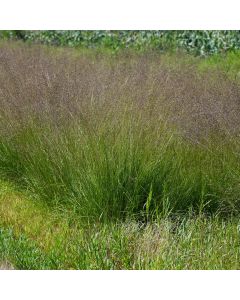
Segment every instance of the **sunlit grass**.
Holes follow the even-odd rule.
[[[103,224],[98,222],[87,225],[76,220],[72,212],[53,212],[45,207],[37,205],[24,195],[16,192],[6,183],[1,183],[0,210],[1,217],[0,226],[0,257],[2,261],[9,261],[15,268],[26,269],[239,269],[240,248],[239,244],[240,240],[239,223],[237,219],[230,218],[224,221],[216,217],[209,218],[186,215],[173,221],[164,218],[156,222],[145,224],[132,221]]]
[[[193,59],[164,57],[153,53],[136,55],[127,51],[113,56],[97,52],[90,55],[64,50],[53,51],[37,46],[8,45],[1,44],[2,60],[0,76],[1,91],[0,96],[0,175],[2,179],[0,190],[0,227],[2,228],[0,242],[1,261],[10,261],[16,268],[101,269],[239,269],[239,226],[238,221],[240,201],[239,118],[239,85],[217,70],[200,73]]]

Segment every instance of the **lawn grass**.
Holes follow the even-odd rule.
[[[223,70],[211,68],[211,64],[200,73],[201,60],[186,56],[174,56],[160,55],[154,52],[136,54],[132,52],[123,52],[113,55],[95,51],[87,53],[64,49],[55,50],[35,45],[30,46],[19,43],[2,43],[0,47],[1,54],[0,91],[0,173],[2,180],[0,188],[1,201],[0,206],[1,246],[2,260],[9,260],[16,268],[37,269],[228,269],[239,268],[239,227],[240,187],[239,183],[240,169],[239,151],[240,143],[239,101],[240,89],[238,82]]]
[[[177,220],[163,219],[145,224],[130,220],[123,222],[104,224],[100,222],[92,224],[80,223],[71,211],[52,211],[47,208],[35,203],[25,195],[14,190],[12,186],[2,181],[1,185],[0,208],[1,219],[0,246],[1,260],[10,262],[16,269],[239,269],[240,255],[240,241],[239,220],[232,218],[225,221],[216,217],[207,218],[202,216],[183,216]]]

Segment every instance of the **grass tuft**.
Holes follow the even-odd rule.
[[[51,51],[44,47],[8,44],[2,43],[1,48],[0,83],[1,87],[0,100],[0,173],[2,177],[13,182],[50,206],[72,208],[82,219],[95,220],[124,220],[130,218],[140,220],[184,213],[191,211],[198,214],[208,214],[217,213],[223,216],[238,214],[239,206],[239,144],[239,85],[219,70],[199,73],[197,64],[183,57],[178,61],[153,53],[136,54],[125,52],[113,56],[97,53],[76,55],[73,50]]]

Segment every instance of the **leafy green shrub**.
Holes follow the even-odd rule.
[[[199,55],[214,54],[222,52],[225,52],[229,50],[235,50],[240,49],[240,31],[184,31],[178,35],[178,42],[179,46],[185,49],[190,52],[192,52]]]
[[[4,31],[0,32],[0,38],[15,39],[13,38],[21,39],[25,41],[36,42],[50,45],[94,48],[98,47],[109,48],[115,51],[122,48],[132,48],[137,50],[154,49],[160,50],[183,49],[191,53],[204,56],[206,55],[224,52],[230,50],[235,50],[240,49],[240,31],[199,31],[192,31],[188,30],[182,31],[166,31],[162,30],[150,31],[145,30],[139,31],[108,31],[98,30],[94,31],[72,30],[63,31],[59,30],[37,31],[25,31],[14,30],[10,31]]]

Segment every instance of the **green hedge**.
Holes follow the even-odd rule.
[[[0,31],[0,38],[13,39],[19,39],[51,45],[78,47],[96,48],[100,47],[109,48],[113,50],[117,50],[123,48],[131,48],[139,50],[152,49],[164,50],[175,49],[184,49],[194,54],[203,56],[227,51],[240,49],[240,31],[185,31],[165,31],[161,30],[151,31],[92,31],[74,30],[62,31],[58,30],[38,31],[28,31],[13,30],[9,31]]]

